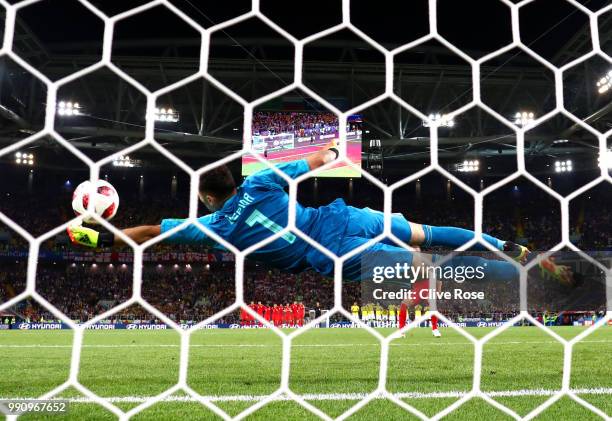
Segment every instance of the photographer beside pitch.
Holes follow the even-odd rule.
[[[211,213],[199,218],[199,222],[239,249],[243,250],[266,239],[287,225],[289,197],[286,191],[287,182],[270,169],[260,171],[246,178],[242,184],[237,187],[228,166],[220,166],[201,175],[199,186],[199,198]],[[306,207],[296,203],[296,227],[339,257],[366,243],[383,232],[384,213],[367,208],[357,208],[346,205],[343,199],[336,199],[330,204],[316,208]],[[310,244],[291,233],[287,233],[249,255],[251,259],[262,262],[283,271],[297,273],[312,269],[326,276],[333,276],[333,262]],[[444,246],[455,249],[475,237],[473,231],[455,227],[438,227],[409,222],[402,214],[393,214],[391,231],[401,240],[414,247]],[[364,251],[348,259],[343,266],[343,278],[357,281],[371,278],[364,268],[363,262],[374,257],[378,265],[400,262],[417,267],[433,263],[440,257],[407,250],[386,239],[370,246]],[[447,268],[462,266],[485,267],[487,277],[498,280],[518,279],[518,272],[512,264],[502,260],[491,260],[476,256],[454,256],[440,266]],[[293,179],[337,159],[339,154],[335,146],[331,145],[301,160],[280,164],[276,167]],[[72,243],[94,248],[125,244],[121,238],[109,232],[99,232],[91,228],[75,225],[67,229]],[[185,219],[163,219],[159,225],[146,225],[123,229],[124,234],[139,245],[183,223]],[[170,243],[200,245],[220,249],[224,248],[192,224],[170,236],[165,241]],[[499,250],[509,252],[518,261],[525,261],[531,253],[525,247],[484,234],[483,239]],[[571,272],[564,266],[555,265],[551,260],[545,260],[546,264],[539,264],[543,271],[560,282],[572,284]],[[478,244],[472,249],[487,251],[482,245]]]

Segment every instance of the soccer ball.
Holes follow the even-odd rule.
[[[115,188],[109,183],[103,180],[98,180],[95,182],[85,181],[78,185],[73,193],[72,203],[72,207],[76,215],[79,216],[83,214],[87,211],[90,201],[93,200],[93,206],[92,211],[99,216],[107,220],[112,219],[116,214],[119,204],[119,197]],[[82,221],[92,224],[99,223],[91,217],[85,217]]]

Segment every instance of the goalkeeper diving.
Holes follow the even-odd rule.
[[[201,224],[241,251],[281,231],[288,223],[289,197],[285,189],[288,185],[286,180],[270,169],[260,171],[246,178],[241,185],[237,185],[228,167],[222,165],[201,175],[199,186],[199,198],[211,213],[197,219]],[[349,206],[340,198],[329,204],[316,208],[296,204],[296,227],[318,243],[338,256],[342,256],[383,233],[384,213],[372,209]],[[325,276],[333,276],[334,266],[333,261],[301,238],[289,232],[249,254],[249,258],[272,266],[282,271],[297,273],[312,269]],[[413,247],[421,249],[438,246],[456,249],[475,237],[474,231],[461,228],[425,225],[408,221],[402,214],[394,213],[391,219],[391,230],[396,237]],[[385,239],[373,244],[343,263],[343,279],[359,281],[371,276],[363,271],[362,261],[371,256],[392,256],[392,260],[416,267],[429,264],[438,257],[397,246],[392,240]],[[518,279],[518,271],[514,265],[503,260],[491,260],[476,256],[454,256],[440,266],[481,266],[486,268],[488,278],[500,280]],[[301,160],[279,164],[275,167],[293,179],[314,170],[338,158],[338,150],[332,145]],[[72,243],[94,248],[124,245],[122,238],[109,232],[102,232],[80,225],[74,225],[67,228]],[[184,223],[185,219],[164,219],[157,225],[145,225],[122,229],[123,234],[139,245]],[[208,236],[193,223],[165,238],[166,243],[185,244],[225,250],[223,246]],[[521,263],[532,257],[528,248],[484,234],[482,238],[496,249],[507,253]],[[565,284],[571,284],[572,278],[570,270],[547,259],[540,267],[547,275]],[[483,245],[477,243],[472,250],[488,251]]]

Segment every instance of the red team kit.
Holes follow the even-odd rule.
[[[267,305],[260,303],[251,302],[248,307],[254,311],[264,319],[278,327],[296,327],[303,326],[305,315],[305,308],[303,303],[294,302],[293,304],[281,304]],[[262,324],[257,320],[242,307],[240,314],[240,325],[245,327],[248,326],[262,326]]]

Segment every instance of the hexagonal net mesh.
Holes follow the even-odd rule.
[[[387,186],[365,172],[361,174],[384,191],[385,234],[390,236],[391,193],[394,189],[417,178],[433,167],[474,197],[476,238],[460,249],[465,250],[478,241],[482,241],[483,197],[520,176],[526,177],[560,202],[562,242],[550,252],[566,247],[581,253],[569,240],[569,201],[602,181],[610,182],[610,175],[602,162],[599,177],[565,198],[526,171],[524,154],[525,132],[560,112],[598,138],[600,154],[605,154],[607,133],[600,133],[565,110],[563,91],[563,71],[597,54],[611,62],[600,47],[598,17],[612,9],[611,5],[597,12],[590,11],[577,1],[566,0],[589,17],[593,50],[559,68],[554,66],[523,43],[519,31],[519,9],[533,1],[527,0],[517,3],[501,0],[511,11],[512,43],[477,60],[469,56],[441,36],[437,29],[437,0],[429,0],[429,33],[420,39],[391,50],[386,49],[351,23],[350,12],[352,6],[350,0],[342,1],[342,23],[302,39],[297,39],[260,12],[258,0],[253,0],[251,9],[248,13],[205,29],[167,0],[154,0],[110,18],[86,0],[77,0],[104,22],[104,36],[102,60],[59,80],[52,81],[13,51],[17,10],[40,0],[27,0],[13,5],[0,0],[6,11],[6,22],[1,54],[7,56],[44,82],[47,88],[45,125],[43,131],[0,150],[0,154],[12,153],[44,136],[50,136],[88,165],[92,182],[97,180],[102,166],[121,156],[146,146],[152,147],[191,175],[190,218],[181,226],[144,244],[138,244],[126,239],[134,251],[133,295],[130,300],[82,324],[76,324],[37,292],[35,283],[38,251],[42,242],[65,229],[70,222],[36,238],[0,212],[0,220],[28,240],[30,244],[26,290],[0,306],[0,310],[6,309],[28,296],[32,296],[74,331],[74,338],[69,380],[40,398],[52,398],[71,386],[122,419],[126,419],[182,390],[225,420],[232,418],[209,399],[195,392],[187,383],[190,335],[200,327],[244,305],[243,290],[244,257],[263,244],[258,244],[246,250],[238,250],[205,227],[200,226],[209,236],[223,244],[236,255],[236,303],[185,331],[141,297],[143,250],[167,237],[188,224],[197,222],[197,185],[199,174],[251,152],[251,131],[254,109],[274,97],[298,88],[336,114],[339,121],[340,140],[347,139],[347,117],[386,99],[392,99],[427,123],[430,131],[430,167],[407,178],[393,186]],[[434,39],[470,64],[472,73],[472,101],[448,115],[450,119],[477,104],[516,132],[518,168],[517,172],[479,192],[473,190],[439,165],[438,130],[443,121],[432,119],[406,102],[394,92],[394,56],[419,44]],[[120,409],[108,400],[95,394],[78,382],[83,334],[89,326],[133,304],[138,304],[178,332],[181,338],[180,374],[178,384],[126,412]],[[143,141],[99,161],[93,161],[61,136],[54,127],[58,88],[104,66],[144,94],[147,100],[145,137]],[[154,133],[156,103],[159,97],[200,78],[204,79],[244,107],[244,150],[195,171],[158,143]],[[120,21],[160,5],[164,6],[201,34],[201,53],[198,73],[156,91],[151,91],[110,61],[115,26]],[[248,103],[208,73],[208,59],[211,34],[253,17],[257,18],[289,40],[295,48],[293,81],[289,86]],[[348,30],[385,56],[385,93],[350,110],[342,111],[303,83],[302,77],[304,45],[341,30]],[[516,48],[542,64],[554,74],[556,107],[547,114],[518,127],[481,101],[481,67],[483,62]],[[474,344],[475,354],[472,390],[431,419],[441,419],[472,398],[479,397],[515,419],[523,418],[483,392],[480,387],[483,344],[521,319],[526,319],[564,345],[564,359],[562,388],[524,418],[533,418],[565,395],[602,417],[607,418],[603,412],[578,396],[570,387],[573,345],[610,320],[612,316],[610,311],[598,323],[571,340],[567,340],[548,330],[526,311],[526,269],[521,267],[521,314],[490,334],[478,340],[465,335]],[[316,320],[298,331],[289,334],[272,328],[283,340],[281,387],[275,392],[239,414],[236,419],[244,418],[270,402],[281,399],[291,399],[324,420],[330,417],[289,389],[289,370],[292,340],[304,331],[314,327]],[[428,417],[387,390],[386,383],[389,346],[393,337],[385,337],[363,324],[382,344],[378,387],[340,417],[347,418],[373,399],[386,398],[422,420]],[[306,240],[335,262],[335,305],[331,310],[359,324],[342,306],[342,265],[346,257],[338,258],[312,240]],[[261,156],[255,155],[257,159],[286,179],[290,187],[289,225],[266,242],[295,230],[295,209],[297,184],[311,174],[292,180],[273,167]],[[346,142],[339,142],[340,159],[347,160]],[[117,235],[123,234],[106,221],[101,221],[103,226]],[[606,274],[608,291],[612,286],[612,272],[602,267]],[[441,314],[435,312],[445,323],[454,324]],[[259,315],[252,313],[258,320],[265,322]]]

